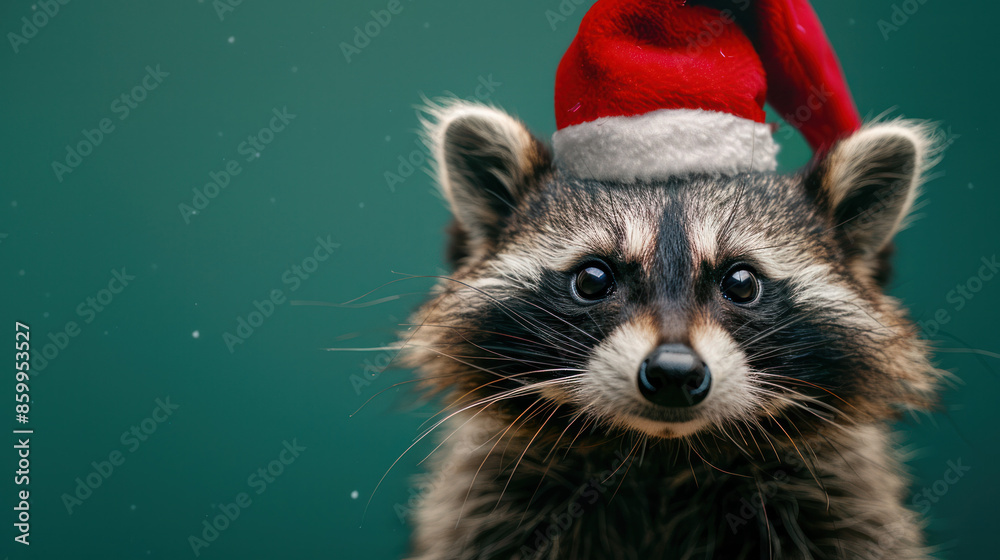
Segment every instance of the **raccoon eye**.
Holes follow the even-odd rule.
[[[598,261],[593,261],[582,266],[577,273],[574,280],[574,293],[583,300],[594,301],[604,298],[610,293],[614,286],[614,281],[611,273],[608,267],[605,263]]]
[[[720,288],[724,297],[737,304],[745,304],[756,300],[760,292],[760,284],[756,276],[752,270],[744,266],[737,266],[727,272],[720,285]]]

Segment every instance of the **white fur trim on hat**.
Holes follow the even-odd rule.
[[[775,171],[778,147],[771,137],[771,126],[727,113],[697,109],[661,109],[646,114],[624,117],[605,117],[561,129],[552,136],[556,164],[559,169],[578,177],[604,180],[639,181],[659,179],[690,174],[730,175],[750,171]]]

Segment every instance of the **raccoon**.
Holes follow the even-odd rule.
[[[932,408],[941,375],[929,362],[928,349],[898,301],[884,293],[892,237],[902,227],[936,151],[932,127],[906,119],[870,124],[834,145],[801,172],[681,176],[659,181],[600,181],[567,174],[520,121],[493,107],[457,101],[435,107],[426,128],[436,161],[436,177],[454,216],[448,252],[454,274],[442,278],[402,339],[406,364],[418,370],[423,388],[447,404],[431,429],[442,435],[414,522],[412,559],[823,559],[930,558],[919,517],[904,506],[908,480],[890,425],[905,412]]]

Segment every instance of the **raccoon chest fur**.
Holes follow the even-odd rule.
[[[497,427],[474,426],[475,421],[463,427],[452,446],[439,457],[436,471],[423,480],[423,503],[415,520],[422,529],[416,540],[419,559],[583,559],[710,558],[741,559],[770,558],[924,558],[914,516],[898,504],[906,488],[892,473],[900,466],[888,456],[886,436],[875,428],[866,428],[839,444],[854,450],[845,455],[817,443],[814,455],[802,456],[792,447],[777,447],[770,460],[752,464],[741,456],[702,458],[682,446],[619,441],[620,447],[594,437],[579,438],[572,449],[553,451],[553,442],[530,441],[534,433],[518,434],[507,448],[474,438]]]

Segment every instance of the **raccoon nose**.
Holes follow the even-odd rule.
[[[640,391],[646,399],[658,405],[670,407],[690,407],[702,402],[708,394],[711,383],[710,370],[700,357],[688,346],[680,344],[665,344],[654,349],[639,368],[638,384]]]

